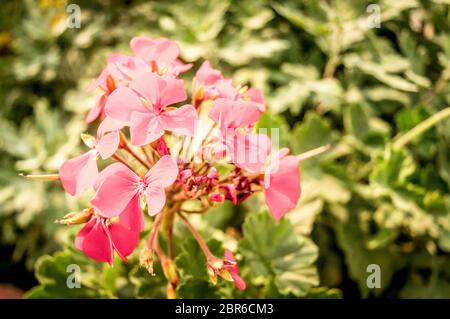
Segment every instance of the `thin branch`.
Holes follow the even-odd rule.
[[[300,161],[303,161],[313,157],[321,154],[325,152],[330,149],[331,145],[329,144],[322,146],[297,155],[297,159]]]
[[[423,121],[406,133],[400,136],[395,139],[392,145],[394,149],[399,149],[405,146],[415,138],[441,121],[445,119],[450,116],[450,107],[448,107],[434,114],[425,120]]]

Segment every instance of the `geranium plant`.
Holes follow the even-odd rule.
[[[175,42],[165,38],[155,39],[136,37],[129,42],[133,55],[113,53],[109,56],[106,68],[91,84],[88,89],[102,91],[85,121],[98,127],[96,135],[83,134],[81,138],[88,148],[87,152],[64,162],[56,175],[27,175],[29,179],[59,180],[66,193],[77,197],[90,188],[96,190],[89,207],[81,211],[69,213],[56,222],[68,225],[85,224],[76,236],[75,246],[95,261],[113,264],[115,254],[125,261],[138,245],[142,233],[145,229],[144,216],[148,215],[153,221],[146,243],[140,251],[140,264],[153,274],[153,264],[157,256],[168,283],[167,297],[174,297],[179,275],[175,266],[172,231],[174,219],[179,218],[191,232],[206,258],[205,271],[214,285],[219,277],[232,282],[242,291],[247,285],[239,274],[237,262],[231,250],[225,248],[223,256],[215,256],[190,220],[190,214],[202,214],[226,201],[237,205],[257,192],[262,192],[270,213],[277,222],[290,210],[296,206],[301,193],[299,161],[324,151],[325,146],[300,155],[290,155],[287,148],[278,150],[277,134],[269,136],[256,130],[255,126],[265,109],[263,93],[256,88],[236,87],[206,60],[198,69],[192,82],[191,103],[187,104],[187,95],[181,75],[193,66],[179,61],[179,48]],[[164,250],[159,241],[163,223],[169,226]],[[99,172],[97,161],[114,161]],[[196,202],[194,210],[185,208],[187,202]]]

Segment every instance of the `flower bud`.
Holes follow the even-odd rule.
[[[154,259],[153,250],[152,250],[146,246],[141,250],[141,252],[139,258],[139,262],[141,266],[143,266],[152,276],[156,276],[155,275],[153,267],[153,263]]]
[[[176,293],[174,285],[170,283],[168,283],[166,287],[167,297],[167,299],[176,299]]]
[[[214,193],[210,194],[209,200],[212,202],[218,203],[222,203],[224,200],[224,196],[219,192],[212,192]]]
[[[94,210],[93,208],[89,208],[81,211],[75,212],[71,212],[63,216],[63,218],[59,220],[56,220],[55,223],[67,225],[71,225],[84,224],[88,222],[94,214]]]
[[[176,284],[178,280],[174,263],[171,259],[166,259],[163,263],[163,271],[167,279],[170,283],[172,283]]]
[[[156,150],[157,152],[161,157],[166,155],[170,155],[170,151],[163,137],[162,137],[157,140]]]
[[[208,266],[209,266],[216,270],[221,269],[223,266],[223,260],[219,258],[212,256],[208,258]]]
[[[212,267],[208,267],[208,273],[209,279],[210,279],[212,284],[215,285],[217,284],[217,279],[218,279],[216,274],[213,268]]]
[[[225,269],[221,268],[223,269],[220,269],[218,274],[220,274],[218,275],[227,281],[232,282],[233,280],[232,276],[231,276],[230,272]]]

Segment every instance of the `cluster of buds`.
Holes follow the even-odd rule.
[[[96,136],[83,134],[82,138],[89,151],[63,163],[57,175],[36,175],[27,177],[33,179],[59,180],[65,191],[73,196],[79,196],[92,187],[95,193],[90,202],[91,206],[81,212],[68,214],[58,222],[62,224],[85,224],[76,237],[75,246],[96,261],[113,264],[115,253],[125,261],[138,245],[140,234],[144,229],[144,214],[155,218],[145,247],[141,253],[140,263],[152,273],[154,254],[158,256],[169,283],[168,294],[172,297],[178,281],[174,264],[172,230],[174,218],[179,217],[192,232],[206,256],[207,262],[206,268],[213,283],[220,277],[234,282],[239,289],[245,289],[245,283],[238,275],[237,263],[231,251],[225,250],[224,258],[214,257],[188,217],[191,212],[182,210],[182,201],[196,199],[202,206],[196,213],[204,213],[213,205],[228,199],[237,205],[256,192],[263,192],[270,212],[276,220],[295,207],[300,196],[299,156],[289,155],[288,148],[272,153],[274,143],[267,135],[256,132],[255,125],[265,109],[263,94],[260,90],[245,87],[237,88],[206,60],[196,73],[192,87],[192,104],[183,104],[187,97],[181,75],[193,66],[179,61],[179,48],[175,42],[165,38],[155,39],[135,36],[130,43],[133,54],[110,54],[106,68],[89,86],[89,90],[100,89],[102,92],[85,120],[90,124],[98,123]],[[168,227],[167,252],[159,246],[158,238],[163,220]],[[99,172],[97,161],[108,159],[115,161]],[[233,166],[230,172],[221,176],[218,166],[224,164]]]

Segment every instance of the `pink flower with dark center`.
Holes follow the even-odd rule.
[[[177,108],[167,108],[169,105],[183,101],[187,98],[184,89],[182,80],[170,77],[162,77],[152,73],[142,73],[132,81],[129,88],[123,87],[115,90],[108,99],[106,105],[106,114],[112,118],[126,123],[130,126],[131,140],[132,144],[137,145],[143,145],[156,140],[162,136],[166,130],[185,135],[193,135],[196,122],[198,118],[195,108],[191,105],[187,105]]]
[[[91,204],[106,217],[111,217],[120,215],[127,206],[132,204],[138,206],[140,196],[144,197],[147,204],[149,215],[153,216],[160,212],[164,206],[166,201],[165,188],[169,186],[175,181],[178,174],[178,167],[176,163],[170,156],[166,155],[159,160],[147,173],[143,178],[140,177],[124,165],[120,163],[112,164],[107,173],[102,176],[99,182],[97,191],[94,197],[91,201]]]

